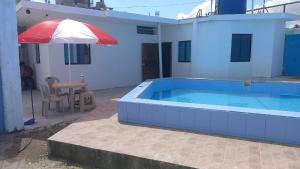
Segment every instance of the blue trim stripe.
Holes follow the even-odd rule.
[[[0,132],[4,132],[5,131],[4,118],[4,113],[3,102],[3,98],[2,85],[2,81],[1,72],[0,75]]]

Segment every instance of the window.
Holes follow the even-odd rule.
[[[35,45],[36,59],[36,63],[39,64],[40,64],[40,53],[39,44],[37,44]]]
[[[232,37],[231,58],[231,62],[250,62],[251,54],[252,34],[233,34]]]
[[[179,41],[179,42],[178,46],[179,44],[178,50],[179,48],[178,55],[178,62],[191,62],[191,41]]]
[[[84,44],[71,44],[70,47],[70,58],[71,64],[91,64],[90,47],[90,45]],[[65,64],[68,65],[69,63],[69,58],[68,53],[69,55],[68,45],[66,44],[65,43],[64,48]]]
[[[156,33],[156,28],[155,27],[141,26],[137,26],[137,33],[140,34],[155,35]]]

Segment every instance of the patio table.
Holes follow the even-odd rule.
[[[69,102],[71,113],[74,113],[74,89],[82,88],[86,86],[87,84],[85,82],[79,81],[67,81],[65,82],[57,82],[52,85],[53,88],[58,89],[69,89]]]

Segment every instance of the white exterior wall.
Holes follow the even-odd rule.
[[[172,77],[178,77],[222,78],[233,78],[244,79],[254,77],[269,77],[281,75],[285,32],[285,21],[280,19],[244,19],[239,20],[206,20],[171,25],[163,24],[161,30],[162,42],[172,42]],[[142,35],[136,33],[137,22],[133,21],[129,22],[106,20],[94,17],[80,17],[76,18],[75,15],[71,19],[87,22],[100,27],[104,30],[118,39],[120,45],[114,46],[103,46],[91,45],[91,64],[83,65],[71,65],[72,76],[72,80],[79,80],[81,72],[84,75],[90,89],[101,89],[125,86],[135,85],[141,82],[142,77],[141,48],[141,43],[158,43],[158,35]],[[40,45],[41,64],[35,64],[37,82],[42,81],[48,76],[55,76],[64,81],[68,80],[68,66],[64,64],[64,49],[62,44],[52,44],[48,45]],[[233,33],[248,34],[253,34],[252,45],[251,62],[230,62],[231,52],[231,41]],[[178,62],[178,41],[182,41],[186,40],[192,40],[191,63],[184,63]]]
[[[285,26],[285,22],[283,21],[277,21],[276,23],[275,21],[274,32],[274,42],[273,51],[272,70],[271,75],[273,76],[277,76],[282,75],[283,67],[283,57],[284,53],[285,37],[285,33],[286,31]]]
[[[119,42],[119,44],[115,46],[105,46],[91,45],[91,64],[83,65],[71,65],[72,76],[72,80],[79,80],[81,72],[85,77],[85,79],[88,84],[88,88],[92,90],[110,88],[135,85],[141,82],[142,77],[141,54],[141,43],[157,43],[158,39],[157,35],[145,35],[137,34],[136,24],[111,22],[98,20],[89,20],[85,19],[84,21],[95,25],[101,28],[106,32],[114,36]],[[64,61],[64,48],[62,44],[50,44],[48,45],[40,45],[41,64],[35,64],[37,81],[44,81],[45,77],[50,76],[58,77],[62,81],[68,81],[68,67]],[[71,18],[80,21],[80,18]]]
[[[45,83],[45,78],[49,76],[50,76],[50,71],[49,49],[48,45],[44,44],[39,44],[40,54],[40,62],[38,65],[36,62],[36,57],[35,44],[28,44],[28,51],[30,59],[30,63],[34,64],[33,65],[32,67],[35,72],[35,78],[37,85],[38,89],[40,84],[41,83]]]
[[[162,29],[162,42],[172,42],[172,76],[175,77],[190,77],[192,72],[191,67],[192,63],[178,62],[178,42],[181,41],[192,40],[193,36],[192,31],[193,25],[191,24],[181,24],[183,25],[163,26]]]
[[[197,50],[198,56],[192,59],[192,73],[194,77],[221,78],[237,78],[242,79],[254,77],[269,77],[281,75],[284,43],[284,22],[281,22],[273,20],[248,20],[244,21],[220,21],[200,22],[198,26],[199,42]],[[230,62],[231,52],[231,46],[232,34],[252,34],[251,62]]]
[[[285,31],[285,22],[281,20],[246,20],[234,21],[230,20],[220,21],[202,21],[197,24],[193,23],[171,26],[167,26],[163,27],[162,37],[164,42],[172,42],[173,46],[172,53],[172,75],[175,77],[190,77],[213,78],[232,78],[245,79],[253,77],[265,77],[280,76],[282,72],[282,67]],[[230,62],[231,52],[231,46],[232,34],[252,34],[251,62]],[[183,40],[192,40],[192,54],[191,63],[182,63],[178,62],[178,42]]]
[[[193,71],[193,76],[199,77],[220,78],[247,78],[253,76],[268,76],[270,69],[271,63],[270,57],[272,54],[272,46],[270,42],[269,42],[273,35],[273,33],[266,31],[269,26],[255,22],[247,21],[248,22],[239,21],[212,21],[210,22],[206,22],[200,23],[199,28],[199,36],[198,34],[200,44],[198,44],[198,50],[199,56],[194,58],[193,59],[192,67]],[[252,41],[251,62],[230,62],[231,50],[231,42],[233,33],[252,34]]]

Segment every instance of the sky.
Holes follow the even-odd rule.
[[[148,15],[154,15],[156,11],[160,11],[160,16],[168,18],[175,18],[179,19],[191,17],[195,15],[199,9],[203,9],[202,10],[204,14],[210,11],[210,0],[105,0],[106,5],[113,8],[118,11],[123,11],[133,13]],[[297,0],[266,0],[266,6],[296,1]],[[299,5],[286,8],[290,12],[298,12],[300,15],[300,3]],[[254,0],[255,7],[261,7],[263,3],[263,0]],[[252,0],[247,0],[247,8],[250,9]],[[272,10],[276,11],[282,10],[278,8]],[[46,1],[44,0],[33,0],[36,1]],[[100,0],[92,0],[95,2]],[[49,0],[54,1],[56,0]]]
[[[116,10],[148,15],[149,13],[154,16],[155,11],[160,11],[160,16],[170,18],[180,18],[191,15],[191,13],[197,13],[198,9],[200,8],[204,11],[203,13],[209,12],[210,10],[210,0],[104,0],[107,5],[107,6],[112,7]],[[283,3],[287,2],[296,1],[294,0],[266,0],[266,5],[271,5]],[[255,6],[255,7],[259,7],[263,5],[263,0],[254,0]],[[251,9],[251,0],[248,0],[248,4],[247,7]]]
[[[160,16],[170,18],[176,18],[178,13],[185,12],[183,13],[188,13],[194,9],[194,7],[203,2],[205,0],[106,0],[105,2],[107,6],[112,7],[116,10],[121,11],[131,12],[141,14],[149,15],[149,13],[154,16],[155,11],[160,11]],[[125,8],[125,7],[129,7],[130,8]]]

